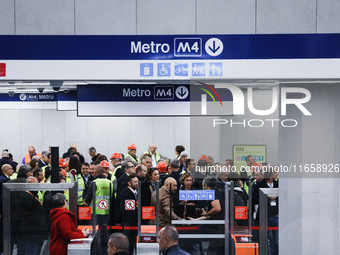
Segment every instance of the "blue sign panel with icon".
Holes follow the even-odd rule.
[[[180,190],[179,193],[179,200],[191,200],[195,201],[204,200],[215,200],[215,190]]]

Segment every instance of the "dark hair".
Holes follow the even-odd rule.
[[[207,161],[203,160],[199,160],[197,164],[197,166],[202,167],[204,167],[208,165]]]
[[[75,169],[77,174],[80,172],[80,163],[79,159],[75,156],[71,156],[69,159],[69,168],[70,170]]]
[[[144,165],[138,164],[136,168],[136,173],[141,172],[143,168]]]
[[[184,185],[184,183],[185,179],[191,177],[194,184],[195,180],[192,175],[188,172],[185,172],[180,178],[180,180],[179,178],[180,183]]]
[[[138,177],[135,173],[130,175],[129,175],[126,180],[126,182],[130,182],[133,178],[138,178]]]
[[[33,170],[36,166],[36,163],[40,162],[36,159],[32,159],[28,164],[30,165]]]
[[[72,147],[70,147],[67,152],[69,154],[73,153],[71,152],[76,152],[76,149]]]
[[[96,149],[94,147],[90,147],[89,150],[89,152],[96,152]]]
[[[153,173],[153,172],[157,170],[158,172],[160,171],[156,168],[152,167],[153,168],[148,169],[147,173],[145,177],[145,181],[151,182],[151,177]]]
[[[54,208],[59,208],[64,206],[66,199],[65,195],[61,193],[56,193],[56,194],[52,196],[52,204]]]
[[[190,158],[185,161],[185,165],[188,169],[188,167],[191,163],[191,162],[195,160]]]
[[[185,147],[181,145],[177,145],[175,148],[175,150],[178,154],[179,156],[181,152],[184,151],[185,151]]]
[[[123,161],[121,165],[121,169],[124,173],[125,172],[125,168],[126,168],[130,165],[128,164],[129,162],[133,164],[133,162],[128,160],[127,161]]]
[[[208,176],[204,178],[203,183],[209,187],[209,188],[214,189],[215,189],[217,181],[217,178],[213,176]]]
[[[81,167],[85,165],[85,166],[90,167],[90,165],[86,162],[85,162],[81,164]]]
[[[33,171],[33,176],[36,177],[38,176],[40,172],[43,172],[41,168],[38,168]]]
[[[71,152],[69,155],[69,157],[77,155],[75,156],[78,156],[78,159],[80,157],[80,153],[75,151]]]
[[[99,157],[96,158],[96,162],[98,165],[101,161],[106,160],[108,161],[107,157],[104,155],[101,154],[97,156]]]
[[[17,178],[27,178],[27,172],[32,171],[31,165],[30,167],[28,164],[24,164],[26,165],[21,165],[19,168]]]
[[[51,176],[51,167],[47,166],[45,169],[45,176],[44,176],[46,180]]]
[[[129,252],[129,241],[127,237],[124,234],[120,233],[113,233],[109,238],[109,242],[108,240],[109,247],[115,247],[117,252],[125,252],[125,253]]]

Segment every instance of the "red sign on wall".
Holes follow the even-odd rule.
[[[248,207],[246,206],[235,206],[235,219],[238,220],[243,220],[248,219]]]
[[[155,207],[153,206],[145,206],[143,207],[142,208],[142,219],[146,220],[155,219]]]
[[[6,63],[0,63],[0,77],[5,77],[6,75]]]

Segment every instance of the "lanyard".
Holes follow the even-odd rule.
[[[29,191],[25,191],[32,196],[42,205],[42,202]]]

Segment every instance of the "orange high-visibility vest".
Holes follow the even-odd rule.
[[[30,154],[29,153],[25,155],[25,164],[29,163],[31,160]],[[39,153],[37,153],[33,156],[39,156],[37,157],[41,158],[41,154]]]

